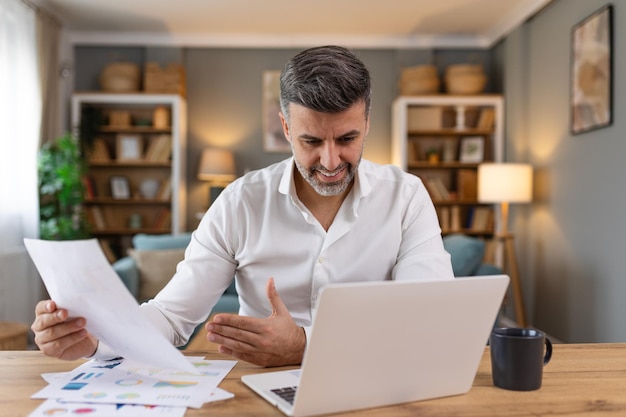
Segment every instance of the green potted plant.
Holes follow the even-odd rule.
[[[38,154],[38,181],[40,204],[40,238],[48,240],[67,240],[87,238],[91,236],[91,230],[85,214],[83,204],[85,196],[85,190],[82,179],[85,172],[85,167],[79,142],[75,137],[68,133],[53,142],[43,145]]]

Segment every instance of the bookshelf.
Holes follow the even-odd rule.
[[[89,135],[76,135],[92,144],[85,144],[87,172],[84,181],[87,197],[85,203],[93,231],[111,261],[123,256],[131,245],[131,237],[138,233],[160,234],[169,233],[176,234],[186,231],[186,183],[185,179],[186,131],[186,103],[181,96],[169,94],[134,94],[90,93],[77,93],[72,96],[72,126],[78,131],[88,131]]]
[[[503,161],[503,125],[504,110],[503,97],[499,95],[424,95],[420,96],[400,96],[394,101],[392,111],[392,163],[421,178],[429,192],[436,208],[443,234],[458,233],[489,237],[498,229],[496,208],[489,204],[480,204],[477,199],[477,170],[480,162]]]

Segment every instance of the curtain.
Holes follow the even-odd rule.
[[[53,18],[41,10],[37,10],[37,37],[39,69],[39,75],[41,88],[42,106],[42,114],[40,134],[40,144],[53,141],[62,134],[59,115],[59,50],[61,31],[61,25]]]
[[[37,177],[37,151],[39,142],[41,121],[41,95],[37,53],[36,24],[36,11],[19,0],[0,0],[0,319],[29,323],[34,316],[34,305],[41,295],[41,283],[23,245],[23,237],[34,238],[38,236],[39,215]]]
[[[23,247],[23,237],[38,237],[38,202],[36,161],[41,121],[41,104],[40,83],[38,75],[36,32],[36,15],[34,10],[18,0],[0,0],[0,231],[0,251],[17,247]]]

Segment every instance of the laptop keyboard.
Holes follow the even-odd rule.
[[[290,404],[294,405],[293,404],[296,393],[297,388],[298,387],[294,386],[293,387],[289,387],[273,389],[270,391],[272,392],[279,396]]]

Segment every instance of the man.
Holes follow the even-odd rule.
[[[361,159],[370,121],[370,75],[364,64],[349,50],[334,45],[306,50],[293,57],[282,70],[280,82],[281,122],[285,136],[291,145],[293,157],[238,179],[224,190],[200,223],[172,280],[154,299],[142,305],[142,310],[163,334],[176,345],[184,344],[196,326],[204,321],[226,287],[235,277],[241,305],[239,314],[218,314],[206,326],[209,340],[219,345],[219,351],[235,358],[266,366],[299,364],[302,359],[318,293],[323,284],[335,282],[453,278],[450,257],[444,249],[434,208],[421,180],[392,166],[380,166]],[[58,308],[52,300],[38,302],[33,328],[36,343],[45,354],[69,360],[85,356],[105,357],[114,353],[87,332],[84,318],[68,319],[66,310]],[[372,329],[372,337],[384,337],[383,329]]]

